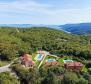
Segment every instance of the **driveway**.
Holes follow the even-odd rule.
[[[17,57],[16,59],[15,59],[9,64],[5,66],[0,67],[0,73],[10,71],[12,70],[9,68],[14,62],[14,61],[18,59]]]

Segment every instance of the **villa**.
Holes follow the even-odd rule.
[[[36,63],[32,60],[32,56],[28,54],[24,54],[21,58],[20,56],[21,64],[24,65],[26,67],[31,67]]]
[[[66,62],[68,63],[64,63],[64,67],[67,69],[78,70],[82,70],[83,66],[83,64],[79,62]]]
[[[59,62],[45,62],[46,65],[59,65]]]
[[[45,64],[48,65],[59,65],[59,61],[58,63],[55,59],[50,59],[46,60]]]

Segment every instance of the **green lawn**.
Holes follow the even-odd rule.
[[[47,59],[54,59],[56,58],[49,55],[48,54],[43,62],[43,65]]]
[[[63,65],[64,63],[63,59],[64,60],[72,60],[72,57],[66,56],[62,57],[64,58],[59,58],[58,61],[62,63]]]
[[[33,53],[32,56],[33,61],[35,57],[36,57],[37,53]]]
[[[63,66],[64,65],[64,61],[63,60],[65,59],[65,57],[62,58],[55,58],[55,57],[49,56],[50,55],[46,56],[46,57],[43,63],[43,65],[47,59],[56,59],[57,61],[60,62],[61,65]],[[67,58],[67,57],[66,58]]]
[[[60,61],[60,63],[63,67],[64,63],[64,60],[63,62],[64,58],[58,58],[60,59],[47,55],[43,63],[44,64],[47,59],[56,59],[59,63]]]
[[[60,62],[60,63],[63,67],[64,63],[64,60],[63,62],[64,58],[60,58],[59,57],[58,62]]]
[[[85,66],[85,64],[82,70],[84,72],[88,72],[88,70]]]
[[[47,55],[45,59],[47,60],[48,59],[54,59],[56,58],[49,55]]]
[[[38,67],[41,61],[35,61],[35,62]]]
[[[64,65],[64,61],[62,60],[69,60],[78,61],[72,58],[74,57],[68,56],[64,56],[63,58],[59,58],[59,59],[51,56],[49,55],[48,54],[43,62],[44,65],[46,63],[44,62],[48,59],[56,59],[59,63],[60,61],[60,65],[63,66]],[[85,66],[85,64],[82,70],[82,71],[87,72],[88,70]],[[37,53],[33,53],[32,55],[33,61],[35,57],[36,57]],[[39,65],[41,61],[37,61],[35,60],[36,65],[38,66]]]
[[[35,62],[36,66],[38,66],[39,65],[41,61],[35,60],[35,58],[37,54],[37,52],[36,52],[32,54],[32,58]]]

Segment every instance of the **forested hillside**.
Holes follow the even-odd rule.
[[[5,59],[7,60],[11,60],[17,56],[22,52],[32,53],[33,52],[39,48],[41,48],[55,54],[62,55],[60,54],[74,55],[72,56],[82,57],[88,59],[90,58],[91,60],[91,35],[81,35],[81,36],[69,34],[62,31],[52,29],[44,28],[29,28],[31,29],[19,28],[20,29],[15,28],[1,27],[0,30],[0,59],[5,60]]]
[[[76,35],[65,33],[65,32],[53,29],[40,27],[41,28],[35,27],[37,28],[18,28],[20,29],[13,27],[1,27],[0,30],[0,61],[2,64],[4,60],[4,62],[9,62],[14,60],[14,63],[9,67],[13,70],[12,71],[0,73],[0,84],[91,84],[91,69],[90,71],[91,63],[91,36],[90,34],[86,35]],[[56,58],[53,59],[55,59],[61,64],[57,65],[53,65],[47,66],[45,63],[46,59],[50,59],[51,58],[49,57],[54,58],[48,55],[39,69],[38,66],[38,61],[34,60],[35,61],[35,65],[31,68],[27,67],[24,67],[20,61],[19,58],[22,54],[27,53],[32,54],[32,58],[36,50],[38,50],[38,48],[43,48],[41,49],[46,50],[51,53],[55,55],[56,53]],[[69,58],[75,61],[80,62],[83,64],[83,68],[81,71],[77,70],[70,70],[65,68],[62,59],[69,59]],[[16,75],[12,75],[12,72],[15,74]],[[18,59],[15,61],[16,57]],[[42,61],[40,62],[39,60],[40,64]],[[1,67],[0,67],[1,69],[3,68]]]
[[[62,27],[62,29],[72,33],[75,34],[91,34],[91,23],[82,23],[78,24],[67,24],[59,26],[60,27]]]

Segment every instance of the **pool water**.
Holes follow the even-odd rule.
[[[73,62],[73,60],[64,60],[64,63],[71,62]]]
[[[48,59],[47,62],[55,62],[57,60],[53,59]]]
[[[43,56],[42,54],[37,54],[37,57],[36,55],[35,60],[42,60]]]

